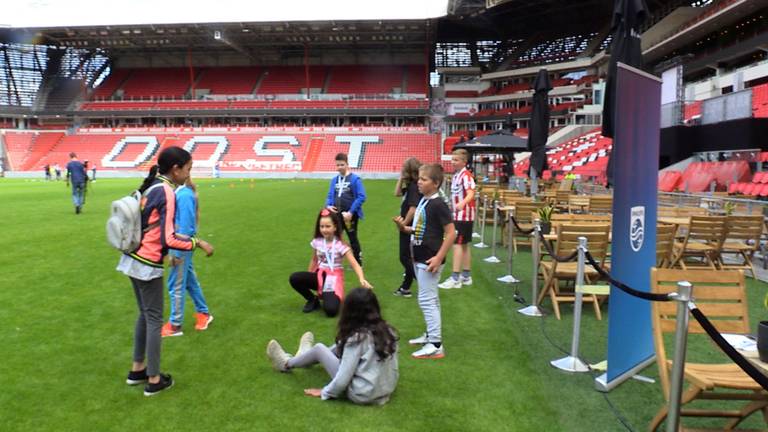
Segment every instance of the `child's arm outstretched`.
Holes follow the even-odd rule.
[[[443,226],[444,232],[444,238],[440,248],[436,255],[426,261],[427,267],[427,271],[432,272],[437,272],[439,269],[448,251],[454,243],[456,237],[456,233],[453,222],[451,222]]]
[[[337,371],[331,382],[326,385],[323,389],[304,389],[305,395],[320,397],[324,400],[338,398],[344,395],[353,378],[363,353],[363,337],[358,333],[348,339],[344,346],[342,357]]]
[[[358,278],[361,287],[369,289],[373,289],[373,286],[364,278],[364,274],[362,268],[357,261],[354,256],[351,249],[344,254],[344,256],[348,261],[353,269]]]
[[[317,263],[317,255],[313,252],[312,257],[309,263],[308,270],[308,272],[315,272],[317,269],[318,264]]]

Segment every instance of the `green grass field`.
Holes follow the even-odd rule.
[[[526,431],[610,431],[625,430],[609,407],[609,400],[635,430],[644,430],[663,401],[659,385],[630,380],[606,396],[595,391],[591,374],[567,375],[551,367],[548,362],[563,355],[545,336],[561,347],[570,347],[572,308],[564,307],[564,320],[528,318],[518,314],[511,287],[495,281],[506,272],[504,265],[483,263],[490,251],[474,249],[474,287],[441,292],[446,359],[432,361],[414,360],[407,342],[401,345],[399,386],[390,403],[382,407],[359,407],[345,401],[323,401],[302,395],[303,388],[322,386],[329,380],[321,367],[281,374],[273,372],[264,353],[267,340],[276,338],[292,352],[302,332],[312,329],[319,341],[332,342],[336,322],[320,313],[301,314],[304,300],[287,285],[290,272],[307,269],[314,219],[327,191],[327,181],[247,180],[200,180],[201,235],[217,248],[212,258],[197,254],[196,269],[215,320],[207,332],[194,332],[193,309],[188,299],[184,336],[163,340],[162,368],[177,380],[173,389],[154,398],[145,398],[140,389],[123,383],[130,365],[133,325],[138,311],[128,278],[114,270],[119,256],[105,241],[104,227],[110,202],[138,186],[139,180],[100,180],[91,186],[83,215],[75,216],[68,190],[63,183],[0,179],[0,340],[3,346],[0,364],[0,431],[77,430],[225,430]],[[397,255],[397,235],[390,218],[398,211],[399,199],[392,196],[394,181],[365,181],[369,197],[360,231],[368,280],[375,286],[385,316],[399,331],[403,340],[422,334],[424,325],[416,300],[392,296],[402,274]],[[590,307],[584,309],[582,355],[591,362],[604,359],[608,320],[596,321]],[[748,278],[752,325],[766,315],[760,303],[767,286]],[[530,255],[522,251],[514,261],[522,295],[530,298]],[[691,344],[692,355],[718,356],[712,343]],[[657,377],[655,365],[642,374]],[[755,417],[748,425],[761,428],[761,420]],[[354,286],[354,275],[348,273],[347,288]]]

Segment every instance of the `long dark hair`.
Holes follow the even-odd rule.
[[[337,238],[341,241],[343,241],[342,234],[343,236],[343,222],[341,214],[337,212],[334,212],[329,209],[325,208],[319,212],[316,220],[314,238],[322,238],[323,236],[320,231],[320,226],[319,228],[320,220],[324,217],[329,217],[334,225],[335,229],[335,234]]]
[[[165,149],[159,154],[157,164],[152,166],[147,176],[140,187],[138,192],[142,193],[152,185],[158,173],[161,174],[166,174],[175,166],[182,167],[188,163],[192,158],[190,153],[182,148],[173,146]]]
[[[411,183],[415,184],[418,180],[418,173],[419,169],[422,164],[418,159],[414,157],[410,157],[404,161],[403,165],[401,169],[401,177],[404,181],[402,183],[402,190],[406,191],[408,187]]]
[[[344,300],[340,317],[338,323],[338,330],[335,341],[339,351],[339,356],[342,355],[345,343],[352,337],[359,334],[370,333],[373,338],[375,350],[381,361],[395,353],[398,337],[395,329],[382,318],[378,301],[372,290],[364,288],[355,288],[348,293]]]

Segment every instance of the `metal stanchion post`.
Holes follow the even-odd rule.
[[[492,248],[491,256],[484,259],[485,262],[492,263],[499,263],[500,261],[496,255],[497,240],[498,222],[498,212],[499,210],[498,201],[494,200],[493,203],[493,228],[491,250]]]
[[[519,313],[529,316],[533,316],[538,317],[543,315],[537,305],[538,291],[538,270],[540,255],[539,235],[540,229],[540,219],[534,219],[534,228],[532,234],[532,239],[531,243],[533,267],[532,278],[532,290],[531,305],[518,310]]]
[[[482,215],[481,226],[480,242],[475,244],[474,247],[481,248],[486,248],[489,246],[484,243],[485,236],[486,218],[488,202],[487,195],[483,200],[484,203]]]
[[[571,351],[569,356],[549,362],[556,368],[569,372],[588,372],[589,368],[578,356],[580,336],[580,323],[581,319],[583,295],[581,289],[584,283],[585,253],[587,249],[587,241],[586,237],[579,237],[577,273],[575,287],[574,318]]]
[[[507,268],[507,275],[497,278],[498,281],[506,283],[517,283],[520,281],[512,275],[513,263],[513,247],[514,231],[515,229],[513,219],[513,212],[510,210],[508,214],[508,245]]]
[[[675,348],[670,385],[670,391],[669,406],[666,427],[666,432],[675,432],[679,431],[681,399],[683,382],[684,366],[686,354],[689,314],[688,310],[692,295],[692,285],[686,281],[682,281],[677,283],[677,292],[670,294],[670,298],[678,302],[677,308],[675,342]]]

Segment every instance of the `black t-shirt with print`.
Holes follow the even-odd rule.
[[[417,184],[415,181],[411,181],[407,187],[404,194],[403,194],[400,213],[401,218],[402,216],[404,219],[410,207],[416,207],[418,204],[422,196],[419,192]]]
[[[420,225],[426,220],[423,237],[420,244],[413,243],[413,252],[414,262],[423,263],[437,254],[442,244],[444,236],[444,226],[453,222],[451,211],[442,199],[437,197],[428,200],[424,208],[424,212],[419,219],[418,224]]]

